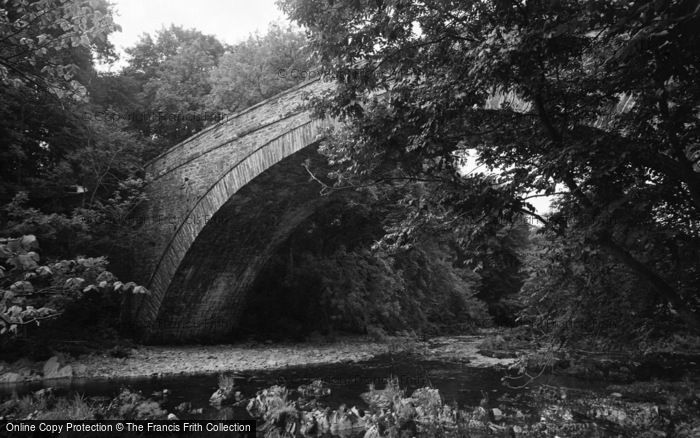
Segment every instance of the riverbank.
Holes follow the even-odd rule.
[[[32,385],[0,397],[0,420],[55,419],[89,420],[94,419],[145,420],[183,419],[258,419],[258,430],[296,431],[295,437],[315,437],[326,430],[338,436],[397,436],[408,427],[412,436],[427,438],[438,435],[447,437],[478,436],[552,437],[565,436],[574,438],[626,436],[643,437],[697,437],[700,432],[698,380],[690,376],[680,381],[658,380],[620,384],[600,380],[590,381],[546,375],[526,387],[508,388],[502,384],[503,371],[489,368],[476,369],[461,363],[419,359],[413,351],[408,354],[384,355],[366,362],[301,367],[239,374],[235,380],[219,378],[215,375],[181,376],[160,379],[120,380],[101,382],[72,382],[70,387],[51,382]],[[212,403],[212,394],[230,394]]]
[[[438,337],[423,341],[406,338],[390,338],[385,341],[372,341],[365,338],[350,338],[330,343],[264,344],[207,345],[203,346],[143,346],[121,351],[118,358],[108,352],[86,355],[75,358],[59,354],[44,362],[31,362],[23,360],[10,364],[0,362],[0,385],[10,385],[34,381],[78,378],[99,380],[104,379],[151,377],[271,370],[289,367],[365,361],[386,353],[414,353],[427,359],[462,362],[474,367],[506,367],[514,362],[515,358],[493,358],[479,353],[483,340],[491,332],[485,332],[479,335]]]
[[[381,342],[358,338],[329,343],[260,344],[172,347],[142,346],[125,351],[109,351],[72,358],[59,355],[44,362],[4,365],[5,374],[22,372],[27,378],[0,386],[0,419],[90,419],[257,418],[261,428],[287,430],[288,426],[301,431],[297,436],[309,436],[301,428],[307,418],[317,427],[358,428],[368,432],[415,425],[415,436],[431,437],[437,429],[445,436],[488,436],[593,436],[696,437],[700,434],[698,356],[658,353],[633,356],[609,353],[602,355],[566,350],[551,352],[518,331],[484,330],[477,335],[438,337],[423,341],[398,337]],[[211,404],[211,394],[226,381],[216,374],[236,373],[234,396],[228,404]],[[265,406],[271,396],[281,396],[282,405],[294,415],[277,415]],[[327,385],[327,390],[313,392],[325,400],[302,400],[309,384]],[[514,364],[523,374],[502,371]]]

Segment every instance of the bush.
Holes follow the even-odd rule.
[[[121,313],[128,311],[123,304],[128,296],[149,293],[146,289],[131,282],[123,284],[107,268],[107,260],[103,257],[92,258],[80,257],[73,259],[42,263],[38,252],[38,241],[32,234],[12,239],[0,238],[0,349],[11,344],[10,339],[29,336],[46,322],[57,320],[52,327],[51,333],[44,332],[40,338],[66,335],[69,330],[85,335],[87,327],[116,328],[120,322],[126,321],[128,315]],[[58,326],[64,331],[54,332]]]
[[[636,343],[653,335],[671,331],[679,328],[679,322],[664,303],[659,300],[649,286],[623,266],[615,262],[605,254],[594,250],[587,250],[585,246],[571,239],[566,242],[552,235],[539,235],[534,241],[526,261],[528,276],[521,293],[524,307],[521,313],[520,320],[549,335],[559,343],[603,342],[609,344],[624,344],[632,341]]]
[[[377,254],[365,249],[348,250],[344,246],[327,256],[306,252],[294,258],[293,266],[278,260],[267,268],[276,275],[261,274],[261,280],[251,295],[251,301],[245,315],[249,318],[242,323],[250,329],[270,335],[276,332],[285,335],[336,331],[365,334],[380,340],[387,335],[407,334],[418,335],[443,333],[448,331],[459,332],[490,324],[486,304],[474,297],[478,289],[479,277],[470,270],[454,267],[455,262],[446,248],[426,241],[421,245],[406,252],[392,256]]]
[[[131,178],[119,182],[117,187],[107,200],[94,200],[87,206],[76,207],[69,211],[59,212],[45,212],[31,205],[30,198],[26,192],[19,192],[12,201],[0,209],[0,235],[15,237],[31,234],[36,236],[41,241],[44,254],[52,258],[71,257],[81,254],[96,256],[108,255],[113,259],[119,261],[121,265],[116,267],[118,272],[130,272],[132,266],[127,266],[127,262],[134,259],[134,249],[141,240],[143,229],[131,225],[127,220],[130,214],[145,198],[143,191],[145,180]]]
[[[387,199],[401,194],[392,189],[377,195],[355,192],[333,199],[292,233],[260,273],[250,294],[238,334],[302,340],[308,334],[315,332],[332,336],[337,331],[367,335],[375,339],[383,339],[388,335],[412,336],[467,331],[490,323],[485,303],[475,296],[480,292],[481,277],[468,267],[457,246],[455,232],[444,230],[418,235],[414,245],[395,249],[380,248],[375,244],[386,232],[384,222],[395,212],[389,208]]]

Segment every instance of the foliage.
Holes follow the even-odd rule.
[[[143,135],[151,145],[145,156],[150,158],[228,115],[259,102],[302,81],[301,74],[287,75],[279,73],[294,70],[298,72],[309,70],[308,54],[304,47],[305,40],[300,32],[273,24],[264,35],[254,34],[246,40],[230,46],[224,45],[214,37],[192,29],[184,29],[174,25],[157,32],[155,36],[144,35],[138,43],[127,50],[129,56],[128,65],[121,73],[103,82],[107,89],[98,90],[100,102],[115,104],[115,110],[135,115],[129,121],[129,126]]]
[[[28,195],[24,192],[19,192],[12,201],[2,208],[4,215],[4,225],[1,229],[3,234],[11,236],[20,236],[26,234],[34,234],[43,244],[46,256],[57,257],[81,253],[92,255],[108,254],[118,259],[117,268],[121,271],[128,271],[130,267],[125,262],[134,258],[134,246],[139,239],[138,234],[144,230],[129,223],[129,215],[145,198],[143,191],[144,181],[140,179],[126,178],[120,181],[115,181],[116,188],[112,190],[108,199],[94,199],[89,207],[76,207],[69,213],[45,213],[38,209],[28,206]]]
[[[0,90],[0,135],[6,145],[0,151],[0,201],[7,202],[17,191],[36,186],[38,192],[45,192],[47,187],[55,184],[50,193],[41,193],[41,197],[49,200],[59,192],[65,197],[64,187],[78,181],[67,182],[56,174],[71,171],[64,155],[76,148],[80,142],[83,121],[77,109],[86,102],[90,78],[93,71],[93,56],[108,58],[114,54],[106,36],[119,28],[113,23],[111,7],[105,1],[59,0],[47,0],[35,1],[13,0],[4,3],[0,10],[0,82],[4,85]]]
[[[691,379],[677,382],[657,381],[611,386],[595,392],[585,388],[569,388],[544,384],[532,389],[483,398],[478,406],[457,406],[436,388],[422,387],[410,392],[400,386],[398,379],[390,377],[383,389],[373,388],[359,396],[368,404],[367,410],[342,405],[335,409],[328,407],[323,398],[328,391],[303,391],[274,386],[260,390],[248,401],[247,412],[260,421],[257,429],[267,436],[316,437],[320,435],[359,436],[370,438],[405,436],[428,437],[507,436],[549,437],[554,435],[572,437],[606,436],[611,435],[650,437],[663,435],[683,437],[692,437],[698,426],[698,381]],[[115,397],[88,399],[78,395],[63,397],[48,388],[20,398],[15,394],[0,403],[0,413],[6,420],[33,419],[83,420],[88,419],[164,419],[167,414],[163,397],[149,398],[125,388]]]
[[[15,392],[11,399],[5,402],[0,405],[0,415],[6,418],[17,418],[43,420],[90,420],[94,419],[94,413],[97,409],[83,397],[77,394],[70,398],[55,397],[52,388],[37,391],[34,395],[27,395],[19,398]]]
[[[88,53],[94,51],[104,57],[113,56],[111,44],[107,41],[107,34],[120,29],[112,20],[111,7],[107,2],[100,0],[85,1],[81,0],[11,0],[3,3],[0,13],[0,82],[13,87],[34,86],[57,93],[82,88],[79,83],[71,81],[79,67],[70,58],[71,54],[76,48]]]
[[[101,419],[124,420],[165,419],[168,412],[161,407],[163,400],[144,397],[142,393],[123,388],[115,398],[107,397],[107,401],[88,398],[76,393],[70,396],[61,396],[50,387],[19,398],[15,392],[10,399],[0,403],[0,416],[6,419],[41,420],[92,420]]]
[[[64,398],[59,398],[56,402],[52,409],[40,410],[39,419],[46,420],[55,420],[59,421],[74,420],[93,420],[94,418],[95,407],[90,404],[83,396],[75,394],[72,399]]]
[[[39,321],[55,316],[56,311],[48,307],[21,306],[22,302],[17,302],[16,298],[22,299],[35,293],[34,285],[25,279],[14,281],[18,278],[8,278],[7,267],[1,266],[0,271],[4,283],[2,303],[2,313],[0,313],[0,335],[16,333],[19,325],[35,323],[39,326]],[[10,240],[3,240],[0,249],[2,258],[6,258],[6,264],[12,266],[14,270],[23,272],[34,271],[29,278],[36,277],[41,274],[48,275],[52,273],[48,266],[39,266],[40,256],[33,250],[38,248],[35,236],[29,235],[20,239]],[[24,274],[24,278],[29,277]]]
[[[277,24],[270,26],[265,35],[255,34],[244,41],[233,45],[221,58],[217,67],[212,70],[210,77],[211,90],[208,96],[207,109],[228,114],[244,109],[303,81],[312,66],[309,60],[310,55],[305,48],[305,39],[303,34],[289,27],[285,28]]]
[[[329,434],[343,436],[362,436],[372,438],[404,436],[427,437],[506,436],[548,437],[553,436],[582,437],[615,435],[649,437],[664,435],[691,437],[699,419],[693,409],[698,397],[694,391],[697,383],[688,381],[684,388],[667,381],[655,386],[665,390],[661,395],[645,391],[642,396],[634,396],[634,385],[624,385],[615,387],[626,395],[623,399],[612,395],[599,395],[587,389],[557,387],[544,384],[537,388],[519,393],[505,394],[492,402],[487,393],[478,406],[458,406],[454,403],[448,403],[438,389],[427,387],[418,388],[408,397],[396,378],[389,378],[384,389],[372,388],[361,396],[368,406],[367,410],[342,405],[337,409],[325,408],[317,399],[303,395],[295,401],[290,401],[295,394],[283,387],[275,386],[259,391],[249,404],[248,413],[263,422],[261,429],[269,436],[309,437]]]
[[[279,70],[305,66],[302,34],[276,26],[267,33],[231,47],[226,46],[212,36],[174,26],[163,29],[153,37],[147,35],[130,50],[127,68],[116,74],[96,72],[94,65],[96,58],[106,62],[115,58],[106,36],[119,28],[114,24],[112,6],[101,0],[32,1],[12,0],[0,6],[0,80],[4,85],[0,90],[0,134],[4,147],[0,151],[0,235],[12,237],[33,234],[42,242],[42,255],[52,258],[70,258],[79,254],[110,257],[112,269],[121,276],[130,274],[138,260],[136,253],[144,228],[130,222],[129,213],[144,200],[143,162],[220,118],[211,117],[213,110],[224,113],[254,103],[298,82],[278,76]],[[226,86],[238,94],[236,101],[213,101]],[[219,77],[213,80],[211,74],[225,53],[227,64],[216,70]],[[253,78],[257,81],[259,94],[243,94],[252,89],[247,81]]]
[[[374,240],[382,234],[381,219],[386,212],[382,198],[373,202],[356,194],[349,193],[349,199],[339,200],[324,209],[298,228],[267,265],[250,295],[250,300],[240,329],[297,337],[313,332],[341,331],[367,334],[380,338],[387,334],[434,334],[447,331],[463,332],[489,323],[485,304],[474,297],[479,292],[479,276],[459,263],[456,250],[449,242],[453,236],[448,233],[427,235],[413,247],[396,253],[377,252],[370,249]]]
[[[126,388],[121,390],[117,398],[110,404],[115,412],[116,418],[125,419],[131,419],[142,420],[146,419],[163,418],[168,412],[162,409],[158,401],[145,397],[139,392],[132,391]]]
[[[45,257],[72,257],[79,253],[92,255],[107,254],[117,259],[129,260],[124,256],[132,246],[126,237],[135,231],[124,222],[126,213],[143,198],[140,192],[143,143],[140,133],[129,131],[125,122],[105,116],[110,103],[102,105],[93,101],[92,94],[105,82],[98,79],[93,64],[95,59],[109,60],[115,58],[107,35],[118,28],[112,19],[112,7],[103,1],[6,1],[0,10],[0,79],[5,85],[0,91],[0,134],[6,147],[0,148],[0,203],[4,204],[0,212],[0,235],[15,237],[34,233],[43,243]]]
[[[97,118],[90,118],[83,127],[84,145],[66,155],[66,161],[74,168],[80,168],[79,174],[76,178],[89,194],[82,203],[82,207],[91,207],[97,203],[118,195],[117,192],[125,189],[125,185],[135,185],[130,179],[138,179],[141,169],[142,141],[137,134],[127,130],[127,125],[121,121],[113,121]]]
[[[27,234],[33,234],[51,247],[55,243],[57,247],[69,252],[78,249],[71,243],[75,242],[79,245],[85,241],[89,232],[89,228],[85,218],[75,212],[70,216],[58,213],[44,213],[37,209],[27,206],[29,195],[25,192],[18,192],[12,201],[3,207],[3,213],[5,213],[5,226],[2,233],[11,236],[19,236]]]
[[[185,29],[173,25],[158,31],[154,40],[150,35],[144,35],[136,45],[128,49],[129,64],[122,75],[140,84],[138,110],[141,116],[133,119],[131,123],[148,137],[155,138],[155,142],[163,148],[171,146],[195,133],[212,121],[204,118],[205,100],[211,89],[208,79],[211,70],[216,67],[225,49],[223,44],[213,36],[204,34],[194,29]]]
[[[91,258],[80,257],[70,260],[63,260],[41,264],[41,258],[37,252],[38,242],[34,235],[25,235],[20,238],[10,239],[0,239],[0,295],[0,334],[4,337],[21,335],[25,336],[30,333],[29,328],[41,325],[43,321],[55,319],[63,315],[63,323],[69,327],[77,327],[84,332],[88,327],[111,326],[117,329],[121,316],[122,304],[128,295],[149,294],[146,289],[131,282],[125,284],[117,280],[115,276],[106,269],[107,263],[105,257]]]
[[[353,1],[281,0],[286,12],[308,30],[312,45],[327,68],[363,70],[366,74],[347,77],[317,110],[346,118],[352,128],[328,142],[324,150],[338,168],[335,174],[341,186],[400,177],[420,178],[435,183],[421,198],[413,197],[413,208],[397,225],[393,236],[410,237],[426,225],[449,224],[464,231],[465,244],[479,236],[481,225],[499,224],[526,216],[535,218],[573,245],[581,263],[588,255],[605,251],[607,267],[639,279],[691,329],[700,330],[698,289],[700,174],[694,170],[700,125],[697,113],[700,91],[698,80],[700,10],[694,1],[645,2],[568,0],[551,2],[526,1]],[[556,195],[559,201],[549,218],[541,217],[528,202],[529,196]],[[463,158],[468,151],[475,151],[479,162],[496,173],[463,172]]]
[[[679,329],[673,317],[674,310],[656,295],[651,287],[637,276],[632,274],[606,253],[581,251],[581,246],[554,236],[539,236],[532,245],[526,261],[528,277],[523,287],[522,294],[525,306],[520,321],[531,324],[534,328],[550,335],[558,342],[571,342],[580,345],[600,339],[608,339],[616,344],[635,343]]]

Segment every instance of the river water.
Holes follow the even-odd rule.
[[[474,368],[460,362],[417,360],[401,355],[385,355],[366,362],[287,368],[279,370],[249,373],[236,373],[236,388],[246,397],[254,396],[256,391],[275,385],[282,385],[292,389],[317,379],[324,380],[331,390],[330,396],[324,398],[324,403],[334,409],[343,404],[349,407],[367,408],[359,396],[373,383],[377,389],[383,388],[388,378],[393,377],[398,378],[400,386],[409,394],[417,388],[429,386],[439,389],[444,401],[451,404],[456,403],[461,407],[476,406],[486,396],[495,399],[507,392],[514,392],[502,385],[503,371],[490,368]],[[225,416],[238,419],[249,418],[244,406],[229,408],[223,413],[208,404],[209,397],[218,388],[218,375],[197,375],[154,378],[87,381],[75,379],[71,382],[36,382],[13,388],[20,395],[46,387],[54,387],[58,395],[81,394],[88,398],[115,397],[123,387],[138,391],[147,396],[167,388],[169,393],[163,406],[171,411],[182,402],[190,402],[192,409],[203,408],[202,414],[181,415],[185,418],[219,418]],[[7,393],[10,389],[4,388],[0,392]]]
[[[655,377],[671,377],[669,370],[677,371],[676,379],[686,378],[697,370],[697,359],[692,357],[682,364],[676,360],[670,361],[667,367],[640,368],[645,379],[652,379],[650,393],[617,395],[612,398],[610,383],[603,379],[587,380],[578,378],[544,374],[531,383],[527,389],[515,389],[502,383],[507,371],[501,368],[483,368],[471,366],[468,362],[420,359],[408,354],[386,354],[364,362],[286,368],[272,371],[241,372],[235,374],[235,386],[245,398],[254,397],[257,391],[275,385],[282,385],[292,390],[318,379],[323,380],[332,392],[321,400],[323,405],[335,410],[341,405],[363,409],[367,408],[360,395],[372,385],[381,390],[389,378],[397,379],[401,388],[409,395],[416,389],[427,386],[439,389],[443,402],[470,411],[477,406],[497,407],[509,413],[508,421],[514,420],[521,426],[541,422],[543,413],[549,412],[546,427],[568,427],[572,420],[575,427],[590,427],[595,416],[582,406],[603,407],[601,425],[595,425],[595,434],[574,436],[635,436],[640,430],[627,415],[633,415],[660,430],[668,429],[669,420],[659,417],[659,411],[675,421],[688,423],[697,419],[697,414],[691,414],[690,400],[683,409],[662,407],[668,402],[662,392],[654,388]],[[209,398],[218,388],[218,374],[152,378],[101,380],[74,380],[70,382],[35,382],[12,388],[0,387],[0,399],[5,399],[13,391],[21,396],[46,387],[53,387],[57,396],[83,395],[88,401],[106,402],[114,398],[125,388],[160,401],[163,408],[183,419],[249,419],[244,400],[240,405],[217,408],[209,404]],[[564,403],[586,418],[581,419],[553,417]],[[583,396],[588,404],[574,406],[571,401]],[[683,384],[675,389],[681,397],[688,398]],[[554,391],[555,398],[540,397],[541,392]],[[175,408],[184,403],[188,404],[188,410],[184,411]],[[524,382],[508,380],[512,386]],[[162,394],[166,388],[168,396],[163,399]],[[293,392],[290,398],[295,399],[298,395]],[[569,436],[567,432],[558,436]]]

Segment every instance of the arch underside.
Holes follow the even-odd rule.
[[[147,329],[146,340],[154,342],[221,340],[234,331],[246,301],[246,295],[263,266],[293,231],[327,200],[320,195],[320,185],[311,179],[302,163],[309,159],[315,168],[325,161],[318,153],[315,144],[285,158],[259,175],[235,193],[208,221],[185,254],[164,294],[154,321]]]

